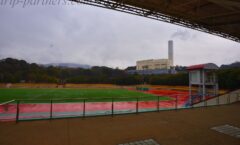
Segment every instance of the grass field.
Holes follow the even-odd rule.
[[[140,92],[125,90],[127,89],[28,89],[30,88],[19,89],[13,88],[15,89],[0,89],[0,103],[5,102],[11,100],[33,100],[30,102],[37,102],[41,100],[47,100],[54,99],[52,100],[61,99],[67,99],[63,101],[66,102],[71,102],[80,101],[78,100],[73,100],[75,99],[84,98],[89,99],[86,101],[96,101],[100,102],[107,101],[111,101],[113,97],[115,101],[135,101],[138,96],[140,101],[141,100],[155,100],[159,99],[154,95]],[[170,98],[166,97],[160,97],[160,100],[170,100]]]

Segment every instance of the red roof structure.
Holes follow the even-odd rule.
[[[215,70],[219,68],[216,64],[212,63],[205,63],[207,64],[203,64],[193,65],[188,67],[187,70],[197,70],[202,69]]]

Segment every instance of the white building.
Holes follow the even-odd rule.
[[[148,70],[163,69],[170,69],[171,65],[170,67],[170,61],[167,59],[152,59],[150,60],[145,60],[137,61],[137,68],[135,69],[140,70]]]
[[[170,68],[174,66],[173,48],[173,42],[171,39],[168,43],[168,59],[157,59],[143,60],[137,61],[137,65],[136,69],[139,70],[148,70],[165,69],[172,69]]]

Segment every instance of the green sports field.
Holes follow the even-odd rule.
[[[17,89],[14,88],[10,89],[0,89],[0,103],[5,102],[11,100],[33,100],[38,101],[43,100],[47,100],[54,99],[52,100],[62,99],[66,99],[65,102],[78,101],[80,100],[76,100],[74,99],[84,98],[88,99],[85,101],[96,101],[100,102],[107,101],[111,101],[113,97],[115,101],[133,101],[137,99],[135,98],[139,98],[139,100],[158,100],[157,96],[154,95],[141,92],[127,90],[125,89],[64,89],[33,89],[27,88],[21,89]],[[162,100],[170,100],[170,98],[161,96],[159,99]]]

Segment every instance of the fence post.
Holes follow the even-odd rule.
[[[112,96],[112,118],[114,115],[114,98]]]
[[[53,100],[51,98],[50,104],[51,102],[50,107],[50,119],[52,119],[52,115],[53,111],[52,112],[53,108]]]
[[[230,104],[230,95],[232,94],[228,94],[228,104]]]
[[[85,118],[85,100],[84,98],[83,105],[83,118]]]
[[[16,117],[16,123],[18,123],[19,119],[19,107],[20,101],[18,99],[17,104]]]
[[[219,105],[220,103],[220,96],[217,96],[217,104],[215,105]]]
[[[138,114],[138,109],[139,103],[138,105],[139,100],[137,96],[136,108],[136,114]]]
[[[207,107],[207,99],[205,98],[204,102],[204,106]]]
[[[177,111],[178,107],[178,96],[177,94],[176,98],[175,102],[176,100],[175,104],[175,108]]]
[[[194,104],[193,96],[191,95],[189,96],[190,100],[190,108],[194,108],[194,107],[193,104],[194,106],[193,102]]]
[[[238,93],[237,92],[235,93],[236,97],[236,103],[238,100]]]
[[[157,107],[158,110],[156,111],[160,111],[160,103],[159,105],[160,101],[160,96],[158,96]]]

